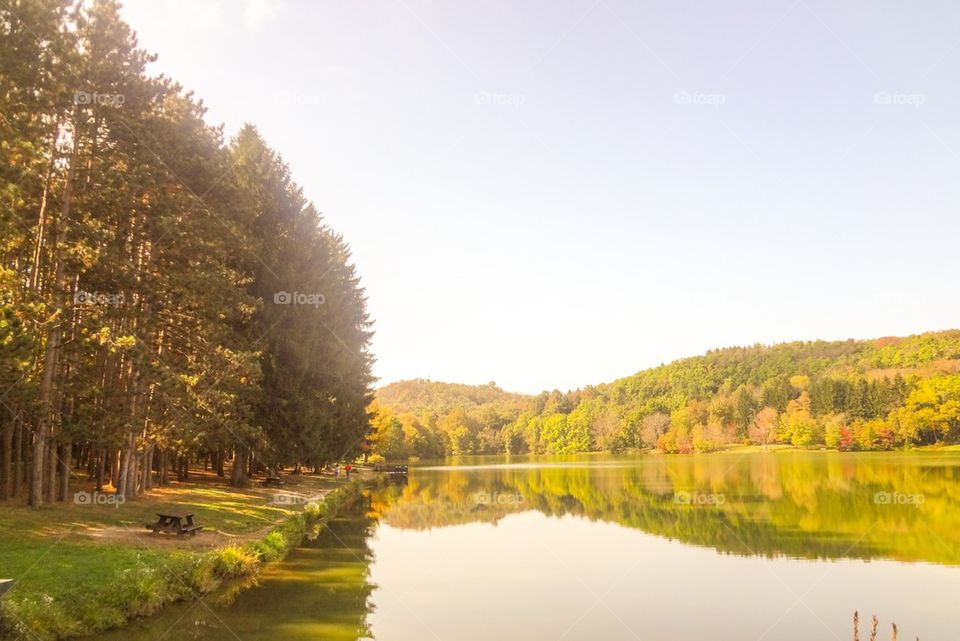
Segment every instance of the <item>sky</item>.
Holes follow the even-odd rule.
[[[172,76],[205,100],[210,123],[223,123],[228,136],[250,121],[289,164],[295,179],[349,245],[370,301],[379,384],[410,378],[497,385],[519,392],[581,388],[718,347],[797,340],[867,338],[960,327],[960,215],[960,3],[951,0],[897,1],[766,0],[717,2],[586,0],[436,0],[126,0],[124,14],[145,49],[160,55],[152,70]]]

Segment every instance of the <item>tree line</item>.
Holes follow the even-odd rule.
[[[13,0],[0,4],[0,424],[0,498],[26,494],[33,506],[68,499],[72,473],[86,471],[101,490],[107,483],[129,498],[174,476],[185,479],[192,463],[201,462],[240,485],[254,469],[317,465],[364,451],[371,391],[370,323],[364,295],[345,240],[329,227],[292,178],[289,169],[252,126],[247,125],[231,140],[205,121],[203,103],[169,78],[149,75],[146,67],[155,58],[142,50],[114,0],[75,4],[69,0]]]
[[[533,396],[508,395],[450,405],[465,395],[451,395],[444,384],[413,381],[389,386],[378,392],[378,403],[374,406],[375,450],[386,458],[496,453],[563,454],[579,452],[654,449],[669,453],[706,452],[737,444],[823,446],[843,450],[870,450],[960,442],[960,330],[906,337],[859,341],[817,341],[723,349],[647,370],[614,382],[563,393],[556,390]],[[417,386],[420,391],[397,394],[396,385]]]

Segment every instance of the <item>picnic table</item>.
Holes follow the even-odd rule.
[[[0,579],[0,597],[2,597],[7,591],[13,587],[14,581],[10,579]]]
[[[273,486],[282,486],[284,483],[282,479],[278,476],[267,476],[263,482],[264,486],[268,487]]]
[[[180,537],[189,534],[192,536],[203,529],[202,525],[194,524],[193,519],[193,513],[157,513],[159,520],[155,523],[150,523],[146,524],[147,528],[152,530],[153,534],[164,533],[176,534]]]

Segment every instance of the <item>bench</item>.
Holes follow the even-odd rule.
[[[157,513],[159,520],[155,523],[149,523],[145,524],[146,528],[151,530],[155,534],[166,533],[175,534],[181,537],[188,534],[194,536],[203,529],[203,526],[193,522],[193,513],[175,513],[169,514]]]
[[[387,478],[392,481],[402,483],[406,483],[408,479],[408,466],[404,465],[395,465],[386,471]]]
[[[2,597],[7,591],[13,587],[14,581],[10,579],[0,579],[0,597]]]
[[[274,486],[280,486],[284,485],[284,481],[278,476],[268,476],[263,480],[263,485],[267,487]]]

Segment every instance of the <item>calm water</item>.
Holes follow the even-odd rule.
[[[385,641],[711,640],[718,641],[849,639],[853,610],[898,622],[901,639],[956,640],[960,634],[960,455],[789,453],[673,457],[588,457],[557,459],[475,458],[450,465],[412,469],[408,485],[385,487],[265,575],[259,587],[240,593],[230,605],[214,599],[173,607],[162,616],[99,639],[154,640],[185,637],[218,641],[380,640]]]

